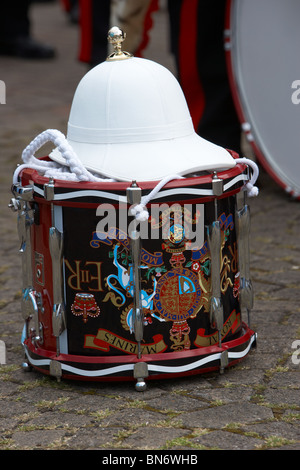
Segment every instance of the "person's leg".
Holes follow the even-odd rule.
[[[188,104],[196,132],[202,137],[221,146],[240,152],[240,125],[233,102],[227,72],[223,40],[225,7],[226,0],[169,0],[169,8],[172,50],[175,55],[178,71],[178,77]]]
[[[12,1],[4,1],[0,2],[0,54],[5,55],[10,55],[27,58],[35,58],[39,59],[44,58],[52,58],[54,55],[54,49],[49,46],[41,44],[36,41],[31,37],[29,12],[30,0],[14,0]]]
[[[79,60],[94,66],[107,59],[108,52],[108,44],[107,37],[110,24],[110,0],[80,0],[80,28],[81,36],[79,56]]]

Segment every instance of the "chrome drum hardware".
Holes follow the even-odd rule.
[[[33,283],[32,253],[31,248],[31,227],[34,221],[34,211],[30,204],[33,200],[33,186],[27,186],[24,187],[19,184],[12,185],[12,192],[14,196],[11,200],[9,206],[12,210],[18,212],[18,217],[17,222],[20,245],[19,251],[22,256],[22,302],[21,300],[22,315],[25,321],[25,336],[28,337],[29,331],[28,331],[30,319],[33,319],[34,328],[33,341],[36,345],[43,343],[43,338],[42,325],[39,319],[39,311],[43,312],[43,308],[41,296],[34,290]]]
[[[64,286],[63,277],[63,235],[56,227],[54,204],[51,202],[51,217],[52,225],[49,229],[49,247],[52,263],[52,276],[53,296],[52,319],[52,326],[53,334],[56,338],[56,351],[57,357],[60,353],[60,345],[59,340],[61,333],[66,329],[66,321],[63,286]],[[54,201],[54,193],[55,183],[53,178],[49,178],[49,182],[44,185],[44,193],[46,201]]]
[[[207,232],[208,242],[210,250],[211,256],[211,294],[210,317],[210,321],[212,326],[218,330],[219,341],[219,345],[221,348],[221,332],[223,325],[223,310],[221,297],[220,280],[220,264],[221,242],[221,233],[220,222],[216,220],[209,226]]]
[[[50,227],[49,232],[49,245],[52,262],[52,270],[53,292],[52,326],[54,336],[57,338],[57,355],[59,355],[59,337],[66,325],[65,316],[65,312],[63,294],[63,276],[62,272],[63,248],[63,235],[54,227]]]
[[[221,228],[220,221],[218,220],[218,208],[217,197],[214,202],[215,214],[215,219],[207,229],[207,235],[208,243],[211,255],[211,293],[210,316],[210,322],[212,326],[218,330],[219,347],[221,347],[221,332],[224,321],[224,316],[221,295],[220,281],[221,259],[220,261],[221,253]],[[217,176],[215,171],[211,182],[214,196],[220,196],[223,192],[223,180]]]
[[[243,208],[236,211],[236,220],[238,240],[239,252],[240,283],[240,299],[241,309],[245,309],[247,311],[248,319],[248,326],[250,326],[250,312],[253,307],[253,292],[252,283],[250,277],[250,242],[249,238],[250,232],[250,207],[245,203]]]

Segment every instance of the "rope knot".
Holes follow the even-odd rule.
[[[259,194],[259,190],[258,187],[253,185],[249,182],[246,185],[247,191],[247,195],[250,197],[254,197],[258,195]]]
[[[148,210],[147,210],[145,205],[141,204],[137,204],[131,207],[130,208],[130,214],[135,217],[136,220],[140,222],[148,220],[149,216]]]

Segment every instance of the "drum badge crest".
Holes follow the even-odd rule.
[[[88,317],[94,318],[100,316],[100,309],[96,302],[93,294],[87,293],[77,293],[71,308],[73,315],[78,316],[82,316],[83,321],[85,324],[88,320]]]
[[[162,213],[161,218],[155,220],[150,218],[148,222],[153,230],[157,230],[162,235],[143,240],[141,251],[141,282],[140,295],[144,324],[144,339],[141,346],[143,353],[159,353],[167,350],[178,351],[215,344],[218,340],[214,328],[205,330],[205,326],[209,320],[211,289],[211,256],[207,240],[191,251],[189,243],[190,237],[189,226],[183,223],[183,207],[179,206],[170,217],[170,209],[166,209],[166,214]],[[127,234],[118,227],[110,227],[106,236],[93,232],[90,246],[94,249],[101,249],[109,261],[108,265],[101,264],[102,279],[98,284],[100,290],[94,296],[90,293],[77,293],[71,308],[73,315],[82,317],[84,323],[100,315],[101,304],[101,321],[107,320],[107,326],[97,326],[97,334],[91,332],[85,336],[85,348],[108,350],[112,348],[130,354],[136,354],[136,346],[131,335],[134,331],[133,316],[133,296],[134,288],[130,242]],[[237,259],[236,244],[228,244],[230,233],[234,227],[232,214],[222,213],[219,217],[222,229],[220,288],[223,296],[235,282],[234,297],[238,297],[238,277],[232,279],[237,272]],[[221,335],[224,336],[238,327],[240,320],[234,307]],[[188,212],[190,224],[199,224],[199,214]],[[109,324],[113,317],[112,312],[116,312],[114,327]],[[89,291],[95,290],[95,280],[93,286]],[[90,276],[94,281],[96,276]],[[162,331],[158,336],[157,331]]]

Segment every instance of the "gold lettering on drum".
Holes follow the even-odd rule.
[[[71,274],[67,277],[67,283],[70,288],[77,291],[83,290],[82,284],[88,284],[87,291],[94,292],[103,292],[101,277],[101,268],[102,262],[90,261],[85,262],[82,270],[81,265],[81,260],[74,260],[75,268],[73,269],[69,261],[65,259],[65,265]],[[91,265],[91,269],[83,269],[87,267]],[[84,286],[84,291],[86,288]]]
[[[240,325],[241,320],[240,313],[236,313],[236,310],[233,310],[223,326],[221,332],[221,336],[223,340],[231,330],[233,334]],[[205,329],[199,328],[197,332],[197,336],[193,344],[197,347],[205,347],[213,345],[218,342],[218,334],[217,332],[210,335],[205,335]]]
[[[91,291],[95,291],[100,292],[98,291],[103,291],[101,283],[101,266],[102,262],[94,262],[90,261],[92,262],[85,262],[86,266],[89,265],[95,265],[96,267],[96,269],[97,275],[95,276],[90,275],[90,280],[91,282],[95,280],[96,282],[97,280],[96,287],[97,288],[91,288],[93,287],[88,288],[90,292]]]
[[[104,329],[99,329],[96,336],[92,335],[85,335],[85,340],[84,347],[87,348],[98,349],[104,351],[108,351],[110,346],[111,347],[129,354],[137,354],[137,343],[130,341]],[[153,335],[153,343],[142,344],[142,354],[156,354],[165,351],[167,347],[161,334]]]
[[[236,242],[233,243],[233,249],[230,245],[229,248],[229,250],[231,254],[232,258],[231,263],[231,271],[234,273],[236,273],[238,269],[238,260],[237,258],[238,254]]]

